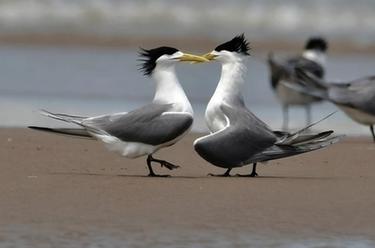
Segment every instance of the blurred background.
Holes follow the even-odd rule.
[[[282,1],[260,0],[247,1],[243,0],[224,1],[192,0],[132,0],[128,1],[112,0],[0,0],[0,126],[55,125],[62,124],[40,116],[37,110],[44,109],[82,115],[96,115],[130,110],[151,100],[154,92],[153,82],[138,71],[137,51],[139,47],[150,48],[162,45],[174,46],[184,51],[196,53],[205,53],[238,34],[244,33],[251,43],[252,55],[248,62],[248,72],[244,94],[249,108],[274,128],[281,128],[281,108],[270,87],[268,71],[265,61],[266,54],[270,51],[283,55],[300,53],[307,38],[312,35],[323,35],[329,42],[329,51],[327,63],[327,80],[349,80],[364,76],[375,74],[375,1],[371,0],[286,0]],[[216,86],[220,75],[220,66],[216,63],[195,65],[179,64],[177,68],[179,78],[193,104],[196,114],[195,131],[206,131],[203,119],[205,107]],[[334,128],[340,132],[357,135],[368,134],[368,128],[355,123],[339,112],[328,120],[319,125],[318,129]],[[337,109],[332,104],[324,103],[313,106],[314,121]],[[295,128],[304,126],[304,109],[291,109],[291,126]]]

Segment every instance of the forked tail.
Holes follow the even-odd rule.
[[[51,128],[47,127],[31,126],[27,127],[34,130],[35,130],[52,133],[65,135],[77,137],[94,139],[93,137],[82,124],[82,121],[88,117],[70,115],[57,113],[53,113],[45,110],[41,110],[41,114],[54,119],[70,123],[76,124],[82,127],[83,128]]]
[[[258,154],[257,154],[248,161],[250,163],[259,162],[277,159],[296,155],[316,150],[327,147],[337,142],[344,137],[343,135],[339,136],[332,136],[334,132],[331,130],[322,132],[315,134],[305,134],[305,131],[316,125],[322,121],[332,116],[335,112],[333,112],[320,120],[297,131],[297,132],[289,134],[288,133],[276,132],[279,138],[275,145]]]
[[[324,148],[336,143],[341,140],[344,136],[337,136],[329,137],[325,136],[324,138],[314,138],[310,140],[307,140],[303,143],[298,143],[290,145],[275,145],[268,149],[262,152],[257,154],[250,159],[247,163],[263,162],[271,160],[283,158],[297,155],[313,151]]]
[[[53,128],[34,126],[29,126],[28,128],[35,130],[40,131],[58,134],[70,136],[83,138],[94,139],[94,137],[89,134],[85,129],[81,128]]]

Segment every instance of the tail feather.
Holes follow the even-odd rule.
[[[334,136],[336,137],[325,138],[318,140],[313,140],[304,144],[300,145],[291,145],[293,146],[285,145],[276,145],[267,150],[260,153],[252,157],[247,163],[265,162],[266,161],[278,159],[297,155],[313,151],[327,147],[338,142],[343,136]]]
[[[300,145],[315,141],[320,141],[329,136],[333,133],[335,132],[331,130],[329,131],[327,131],[316,134],[310,135],[303,135],[299,136],[295,139],[293,141],[290,145]]]
[[[335,111],[331,113],[319,120],[309,125],[304,128],[303,128],[298,131],[294,133],[295,134],[293,135],[302,133],[314,126],[327,119],[336,113],[338,111]]]
[[[76,137],[93,139],[95,138],[89,134],[89,132],[84,129],[80,128],[53,128],[34,126],[29,126],[28,128],[35,130],[46,132],[48,132],[58,134],[72,136]]]
[[[70,123],[74,123],[80,125],[82,125],[82,120],[86,119],[87,117],[71,115],[66,114],[54,113],[50,112],[46,110],[41,110],[41,114],[54,119]]]
[[[294,133],[288,134],[290,133],[288,133],[277,141],[275,144],[278,145],[290,145],[303,142],[308,141],[311,139],[315,139],[319,138],[326,137],[333,133],[333,131],[328,131],[320,133],[316,135],[302,135],[303,133],[312,127],[332,116],[332,115],[336,113],[336,110],[335,112],[331,113],[323,118],[301,129]]]
[[[336,136],[328,138],[321,140],[314,140],[310,142],[301,145],[297,145],[296,148],[302,153],[308,152],[316,150],[327,147],[330,145],[334,144],[341,140],[344,136],[342,135],[340,136]]]

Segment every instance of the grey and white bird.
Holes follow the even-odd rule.
[[[249,46],[243,34],[218,46],[211,52],[205,55],[206,59],[219,61],[222,65],[221,76],[216,89],[206,108],[205,119],[211,134],[196,139],[194,143],[194,147],[197,153],[207,161],[216,166],[228,169],[224,174],[215,176],[229,176],[232,169],[237,167],[241,167],[249,164],[253,164],[253,171],[248,176],[252,177],[257,176],[256,169],[257,163],[291,156],[319,149],[331,145],[340,139],[332,136],[333,131],[328,131],[315,134],[303,134],[311,125],[297,132],[293,133],[274,131],[252,113],[245,105],[242,94],[242,87],[244,83],[243,75],[246,69],[246,59],[249,55]]]
[[[375,76],[363,77],[352,81],[329,83],[308,72],[297,69],[297,75],[300,79],[298,85],[286,84],[286,86],[312,96],[329,101],[333,103],[344,112],[353,120],[363,125],[369,126],[374,141],[375,143],[375,135],[374,131],[375,119]]]
[[[308,126],[311,122],[311,104],[320,101],[320,98],[310,96],[285,86],[282,82],[287,82],[291,84],[296,83],[298,79],[295,74],[295,69],[300,68],[313,74],[319,78],[323,78],[325,74],[326,53],[328,46],[327,41],[320,37],[313,37],[307,40],[304,50],[301,55],[290,57],[283,59],[276,59],[271,52],[268,57],[268,62],[270,73],[270,77],[271,85],[274,90],[276,95],[282,106],[283,112],[283,129],[287,131],[289,123],[289,106],[304,106],[306,110],[306,120]]]
[[[159,47],[157,48],[148,50],[142,49],[140,55],[142,58],[142,63],[140,69],[145,75],[152,77],[156,84],[156,89],[153,101],[151,103],[130,112],[124,112],[99,116],[91,117],[76,116],[64,114],[53,113],[46,111],[41,112],[47,116],[59,120],[78,125],[80,128],[74,129],[35,127],[29,127],[38,130],[77,136],[94,138],[103,142],[109,150],[117,152],[123,156],[129,158],[135,158],[146,155],[149,172],[148,176],[168,176],[155,174],[150,163],[155,162],[171,170],[179,167],[164,160],[154,159],[153,154],[163,148],[173,145],[190,131],[193,121],[193,109],[184,91],[177,78],[175,71],[175,66],[177,62],[182,61],[205,62],[208,60],[199,56],[188,54],[171,47]]]

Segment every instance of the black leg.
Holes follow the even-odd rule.
[[[372,124],[370,127],[370,130],[372,134],[374,142],[375,142],[375,138],[374,127]]]
[[[161,175],[155,174],[152,168],[151,163],[151,162],[155,162],[159,163],[163,168],[163,166],[171,170],[178,168],[179,166],[172,164],[166,161],[153,158],[152,155],[148,155],[147,160],[147,164],[149,171],[149,175],[147,176],[154,177],[167,177],[170,175]]]
[[[152,157],[150,154],[147,158],[147,160],[146,160],[149,171],[148,177],[149,176],[156,176],[156,175],[153,170],[151,165]]]
[[[283,105],[282,110],[283,108],[283,122],[282,129],[286,131],[287,129],[288,131],[289,113],[289,109],[288,105]]]
[[[253,168],[251,174],[241,175],[242,174],[237,174],[237,176],[242,177],[255,177],[259,175],[256,173],[256,169],[257,163],[253,163]]]
[[[255,177],[259,175],[256,173],[256,171],[257,163],[254,163],[253,166],[252,173],[250,175],[251,177]]]
[[[233,168],[228,168],[226,172],[223,174],[215,174],[209,173],[208,176],[219,177],[230,177],[230,172],[232,169]]]

